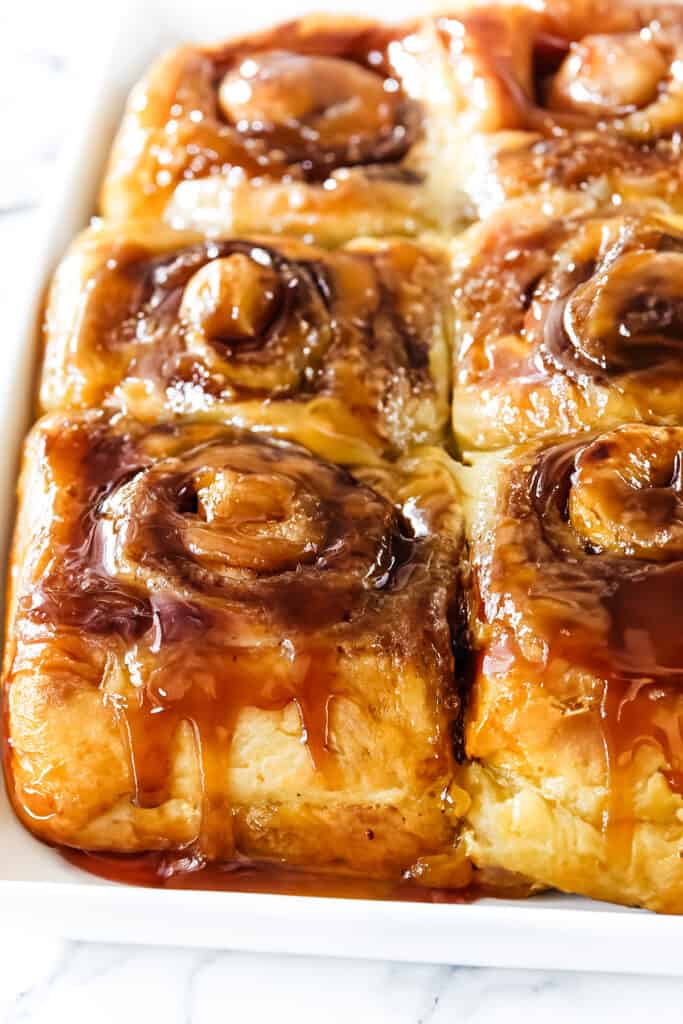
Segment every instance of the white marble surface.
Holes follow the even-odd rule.
[[[356,1022],[360,1024],[435,1024],[501,1022],[640,1021],[650,1016],[661,1024],[682,1020],[683,980],[594,974],[437,967],[145,947],[94,945],[60,941],[32,932],[30,907],[26,907],[26,933],[9,933],[0,920],[0,1021],[45,1024],[136,1021],[209,1023],[214,1022],[296,1021],[300,1024]],[[8,9],[0,5],[0,122],[4,139],[0,159],[0,292],[5,328],[12,320],[12,298],[31,253],[32,235],[37,226],[35,210],[68,121],[74,83],[73,58],[83,40],[82,21],[92,7],[81,2],[62,4],[24,0]]]

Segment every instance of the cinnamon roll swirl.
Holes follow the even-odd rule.
[[[560,889],[667,912],[683,912],[683,745],[679,726],[683,709],[683,635],[679,603],[683,588],[683,428],[629,424],[604,433],[581,435],[547,447],[525,446],[500,455],[480,456],[464,474],[471,496],[468,517],[473,553],[472,627],[478,652],[466,724],[466,749],[472,763],[465,773],[472,803],[468,816],[470,847],[477,863],[513,869]]]
[[[470,895],[502,877],[526,894],[545,887],[683,914],[683,375],[683,6],[599,0],[515,0],[510,4],[481,3],[397,26],[316,16],[218,46],[187,45],[160,59],[131,96],[103,184],[100,219],[75,241],[54,277],[46,307],[38,421],[26,443],[11,573],[3,678],[6,778],[19,817],[40,839],[84,852],[141,853],[157,880],[212,864],[227,869],[267,863],[355,877],[335,890],[389,893],[468,886]],[[144,878],[127,866],[118,879]]]
[[[456,272],[453,419],[455,432],[464,448],[490,448],[634,420],[656,424],[683,423],[683,221],[654,207],[622,208],[599,215],[565,193],[547,213],[531,198],[513,202],[467,232],[454,246]]]
[[[407,234],[438,225],[447,209],[439,190],[431,187],[439,151],[442,100],[431,79],[442,70],[425,52],[430,42],[417,25],[383,26],[369,20],[313,16],[286,23],[266,32],[213,47],[185,46],[161,58],[132,93],[112,154],[101,197],[103,215],[117,220],[154,215],[177,227],[234,233],[264,231],[303,234],[321,242],[340,242],[357,235]]]
[[[124,235],[118,228],[96,226],[75,242],[56,276],[48,303],[45,328],[46,347],[40,395],[43,410],[105,406],[150,421],[194,415],[292,437],[337,462],[369,462],[384,454],[396,455],[410,445],[442,439],[449,417],[448,263],[441,251],[406,241],[384,242],[358,241],[334,254],[293,239],[274,238],[201,240],[198,236],[156,227],[129,225]]]
[[[442,451],[424,451],[419,470],[409,463],[375,471],[371,484],[293,444],[199,422],[152,427],[92,412],[48,417],[37,423],[28,442],[22,480],[5,667],[9,776],[16,810],[31,831],[50,841],[91,850],[180,850],[194,863],[257,857],[376,877],[397,877],[419,858],[453,856],[453,879],[462,878],[463,860],[454,848],[459,790],[452,784],[460,703],[454,676],[453,638],[458,631],[460,524],[452,466]]]
[[[572,191],[590,192],[602,201],[639,199],[653,195],[681,208],[680,132],[683,127],[683,12],[677,4],[613,4],[599,0],[584,0],[570,4],[560,0],[546,0],[545,4],[473,5],[461,15],[444,17],[438,22],[442,43],[453,66],[453,87],[457,100],[462,159],[458,165],[462,183],[474,211],[485,215],[507,198],[525,194],[532,188],[564,187]]]

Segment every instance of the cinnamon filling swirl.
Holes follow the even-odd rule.
[[[349,59],[333,56],[317,56],[274,50],[269,52],[243,55],[237,65],[226,72],[218,88],[218,106],[224,118],[249,145],[251,155],[265,165],[281,165],[297,172],[307,181],[323,180],[337,167],[399,162],[419,136],[420,112],[416,104],[404,97],[395,79],[384,77],[375,70]]]
[[[619,773],[628,772],[637,748],[645,743],[662,751],[669,770],[678,773],[683,766],[683,742],[679,731],[662,725],[678,721],[683,680],[683,637],[680,627],[680,596],[683,592],[683,432],[682,428],[625,426],[606,433],[533,451],[513,465],[502,501],[501,518],[489,567],[491,587],[484,611],[489,622],[503,625],[519,614],[526,627],[514,634],[529,677],[540,680],[555,666],[567,665],[576,673],[586,670],[604,688],[599,706],[610,780],[610,814],[613,821],[634,818],[625,795],[632,787],[614,781]]]
[[[127,638],[139,637],[163,621],[173,603],[176,629],[184,617],[189,630],[209,629],[221,620],[226,629],[239,618],[303,632],[351,622],[364,614],[383,592],[399,584],[416,551],[412,528],[392,504],[343,470],[313,457],[303,448],[284,442],[260,440],[225,428],[192,425],[152,429],[136,441],[130,437],[75,437],[85,472],[83,509],[74,535],[65,539],[59,568],[45,576],[30,605],[33,617],[76,626],[90,632],[118,633]]]
[[[585,222],[558,252],[550,270],[538,287],[523,330],[542,361],[574,378],[583,376],[608,380],[632,374],[653,375],[659,372],[680,372],[683,355],[683,238],[655,220],[627,217]]]
[[[49,453],[59,477],[61,460],[78,460],[84,473],[72,496],[83,510],[70,534],[63,537],[58,562],[46,571],[24,609],[35,629],[58,627],[122,646],[119,670],[102,678],[103,700],[112,706],[129,751],[134,800],[141,807],[157,806],[168,797],[174,737],[182,723],[190,723],[195,734],[203,782],[201,856],[228,859],[233,849],[231,814],[225,797],[231,735],[242,709],[281,710],[293,703],[299,711],[302,736],[315,765],[333,787],[337,771],[328,733],[331,704],[346,692],[339,663],[346,647],[368,635],[374,645],[392,647],[398,626],[409,647],[410,619],[424,613],[431,600],[426,568],[433,555],[433,540],[417,537],[396,506],[345,472],[288,443],[263,441],[225,428],[188,425],[116,437],[88,426],[77,427]],[[398,601],[402,608],[387,614],[387,601]]]
[[[319,184],[338,168],[368,167],[389,168],[399,164],[423,134],[423,112],[420,104],[407,95],[389,57],[390,48],[401,47],[402,30],[385,30],[368,23],[355,27],[307,31],[305,23],[290,22],[273,31],[214,50],[198,51],[185,65],[166,127],[168,134],[179,135],[187,147],[183,158],[182,177],[186,179],[233,172],[257,181],[263,178]]]
[[[601,10],[596,17],[555,20],[527,11],[524,16],[504,8],[486,7],[457,19],[442,19],[441,27],[451,49],[472,65],[466,87],[473,100],[478,93],[489,92],[498,108],[489,112],[494,129],[518,128],[538,132],[549,137],[565,131],[588,130],[609,131],[638,143],[671,138],[683,125],[683,76],[680,69],[683,52],[683,20],[674,4],[642,12],[635,9]]]
[[[112,351],[134,343],[137,352],[127,370],[130,376],[183,381],[199,374],[207,391],[237,391],[282,398],[309,384],[337,333],[331,308],[334,294],[333,273],[321,261],[289,258],[283,251],[247,241],[232,240],[202,243],[158,258],[121,258],[113,271],[105,267],[103,284],[115,299],[108,304],[114,319],[103,339]],[[117,311],[116,296],[119,289],[124,298]]]
[[[568,117],[571,125],[573,116],[599,127],[609,125],[628,138],[645,141],[669,137],[683,126],[683,75],[681,71],[681,59],[683,55],[682,22],[665,28],[656,20],[638,31],[619,33],[589,35],[571,45],[568,55],[546,88],[546,107],[560,125]]]
[[[458,362],[460,378],[510,379],[513,368],[518,379],[546,378],[557,372],[583,385],[640,388],[644,397],[647,385],[664,387],[678,377],[683,366],[683,234],[679,234],[677,221],[629,213],[596,217],[576,216],[539,223],[531,230],[519,230],[515,224],[503,224],[503,229],[491,233],[473,265],[465,267],[456,282],[456,298],[460,312],[458,328],[466,343],[461,345]]]

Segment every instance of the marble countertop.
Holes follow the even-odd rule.
[[[34,1024],[83,1024],[149,1020],[193,1024],[216,1022],[296,1021],[300,1024],[364,1022],[402,1024],[436,1024],[510,1022],[634,1021],[650,1016],[662,1024],[682,1020],[683,979],[393,964],[206,951],[66,942],[32,932],[29,906],[23,933],[8,932],[0,917],[0,1022]],[[69,117],[69,97],[74,87],[72,69],[85,3],[79,0],[53,6],[48,0],[25,0],[0,13],[0,115],[5,143],[0,161],[0,293],[6,328],[13,315],[11,298],[20,282],[37,226],[36,211]]]

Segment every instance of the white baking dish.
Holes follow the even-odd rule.
[[[4,922],[46,929],[71,938],[161,943],[432,962],[683,974],[683,918],[662,917],[553,894],[525,902],[484,900],[471,905],[420,904],[211,892],[138,889],[99,880],[70,867],[58,854],[37,842],[17,823],[0,786],[0,902]],[[96,41],[82,70],[81,109],[74,113],[75,135],[65,148],[36,247],[33,276],[22,306],[22,330],[5,340],[0,385],[0,422],[5,442],[5,459],[0,461],[0,493],[13,494],[19,442],[28,423],[36,342],[36,318],[48,275],[71,237],[86,224],[92,211],[103,163],[127,90],[156,52],[185,38],[216,39],[311,9],[325,8],[324,0],[254,0],[238,8],[221,0],[152,0],[109,14],[98,8]],[[416,0],[335,0],[333,9],[397,17],[423,6]],[[0,537],[6,542],[11,526],[12,508],[0,506]]]

